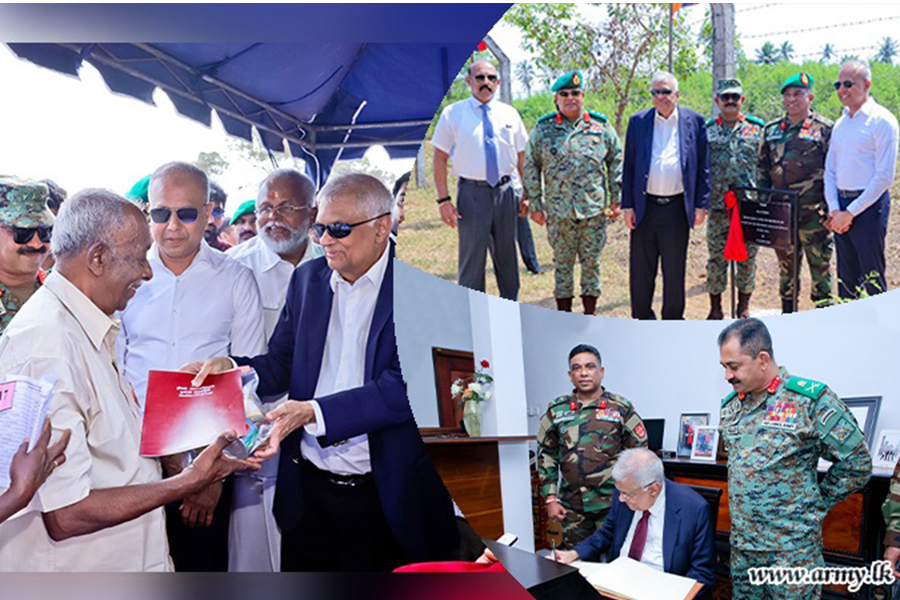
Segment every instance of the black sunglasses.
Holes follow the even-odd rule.
[[[573,97],[580,97],[582,94],[582,90],[576,89],[571,90],[562,90],[558,92],[559,96],[562,98],[567,98],[571,95]]]
[[[181,208],[174,211],[172,209],[161,207],[150,209],[150,216],[153,222],[159,224],[168,223],[173,212],[177,215],[178,220],[184,223],[193,223],[198,219],[199,213],[199,208]]]
[[[12,232],[14,242],[18,245],[25,245],[31,240],[36,233],[40,241],[45,244],[50,242],[51,238],[52,227],[47,227],[27,228],[12,226],[6,227]]]
[[[725,93],[719,95],[719,98],[724,101],[739,101],[741,98],[741,94],[735,93]]]
[[[212,216],[218,218],[223,217],[225,214],[225,210],[221,207],[217,206],[212,209]]]
[[[492,74],[488,75],[482,74],[473,76],[476,81],[482,82],[486,79],[492,82],[496,82],[498,80],[498,76]]]
[[[352,229],[360,225],[368,223],[385,216],[389,216],[391,212],[386,212],[382,214],[360,222],[350,224],[341,222],[336,222],[328,224],[316,223],[312,225],[317,237],[321,238],[324,234],[327,231],[332,238],[338,239],[346,237],[352,233]]]
[[[855,85],[855,82],[850,80],[845,80],[843,81],[837,81],[833,83],[834,89],[839,91],[842,87],[850,89]]]
[[[668,89],[664,89],[658,90],[653,88],[650,92],[652,96],[660,96],[658,95],[667,96],[673,94],[673,90]]]

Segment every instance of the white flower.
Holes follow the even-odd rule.
[[[473,382],[469,384],[468,389],[475,394],[481,395],[482,389],[481,385],[475,382]]]
[[[458,381],[452,384],[451,389],[451,395],[453,396],[457,396],[461,394],[462,392],[462,387]]]

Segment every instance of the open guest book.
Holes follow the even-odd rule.
[[[572,563],[594,588],[607,597],[623,600],[691,600],[702,589],[702,584],[693,579],[659,571],[647,565],[626,557],[620,557],[610,563],[601,563],[578,561]]]

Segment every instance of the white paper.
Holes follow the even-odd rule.
[[[682,600],[687,597],[696,582],[692,579],[659,571],[649,566],[626,557],[620,557],[588,577],[589,583],[598,590],[632,600]]]
[[[19,375],[7,375],[4,382],[16,381],[12,407],[8,410],[0,411],[0,479],[0,488],[8,488],[10,484],[9,471],[13,457],[24,439],[30,439],[29,451],[33,448],[40,434],[43,422],[46,416],[53,384]]]

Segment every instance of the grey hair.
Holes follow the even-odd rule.
[[[652,452],[645,448],[633,448],[624,451],[620,454],[612,471],[612,477],[617,483],[629,478],[638,486],[645,487],[657,482],[664,483],[665,475],[662,461]]]
[[[329,180],[319,193],[317,201],[317,205],[320,209],[331,202],[336,196],[350,196],[354,198],[356,205],[363,214],[370,218],[387,213],[393,215],[394,205],[394,199],[390,191],[384,183],[376,177],[363,173],[350,173],[337,176],[333,179]]]
[[[187,175],[195,178],[203,184],[206,189],[206,201],[210,202],[210,182],[206,173],[198,167],[190,163],[178,161],[174,161],[165,164],[156,169],[152,175],[148,187],[148,197],[154,181],[171,172]]]
[[[678,81],[675,76],[671,73],[664,71],[658,71],[653,74],[651,82],[651,90],[655,84],[660,83],[670,83],[673,89],[676,93],[679,89],[678,85]]]
[[[128,208],[131,203],[113,192],[105,189],[90,188],[78,192],[62,204],[54,224],[51,245],[51,252],[59,258],[74,256],[96,244],[103,243],[113,250],[112,236],[125,226]]]
[[[856,60],[852,60],[847,62],[842,65],[842,69],[849,67],[862,76],[864,81],[871,82],[871,72],[869,66],[865,63],[861,61]]]
[[[296,169],[286,167],[277,169],[268,175],[260,184],[258,189],[257,204],[263,196],[265,190],[268,185],[276,180],[287,179],[297,183],[306,199],[305,205],[311,207],[315,204],[316,191],[314,182],[307,176]]]

